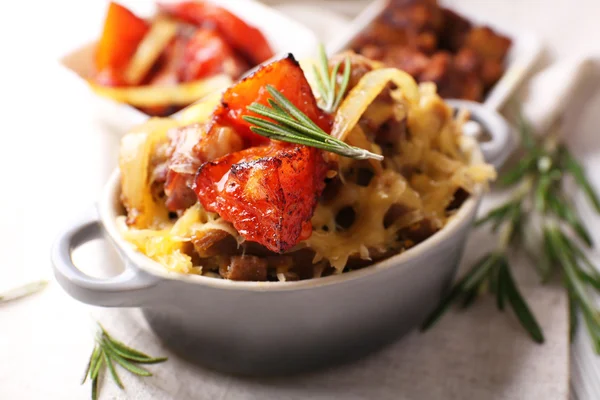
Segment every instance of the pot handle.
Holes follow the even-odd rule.
[[[463,100],[447,100],[447,103],[455,109],[467,109],[471,114],[471,120],[465,126],[465,134],[474,137],[478,140],[482,152],[486,161],[491,164],[497,169],[500,169],[515,148],[515,139],[513,135],[512,128],[505,118],[496,111],[476,102]],[[489,133],[489,140],[482,142],[484,132]]]
[[[53,246],[52,253],[52,261],[56,279],[66,292],[76,299],[85,303],[99,306],[112,307],[134,307],[147,304],[155,287],[162,279],[145,272],[139,269],[128,262],[124,262],[125,268],[121,274],[110,278],[95,278],[84,273],[75,266],[72,259],[72,250],[91,240],[103,237],[103,230],[96,210],[92,209],[60,233]]]

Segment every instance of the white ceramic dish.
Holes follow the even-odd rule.
[[[276,10],[254,0],[210,0],[210,1],[231,11],[249,24],[259,28],[271,45],[275,53],[279,56],[291,52],[300,59],[312,55],[318,45],[319,41],[313,32],[301,24],[289,18]],[[118,103],[97,95],[97,110],[100,118],[115,126],[119,126],[123,133],[148,118],[145,114],[126,104]],[[93,62],[96,45],[95,41],[84,45],[64,56],[60,60],[60,64],[80,80],[82,84],[87,85],[86,81],[94,72]],[[134,7],[141,17],[151,17],[154,11],[148,7]]]
[[[90,304],[112,307],[141,307],[148,322],[158,336],[181,355],[209,367],[230,373],[250,375],[272,375],[303,371],[360,357],[399,337],[420,322],[434,307],[453,278],[482,195],[479,190],[467,200],[443,229],[412,249],[366,268],[344,274],[296,282],[238,282],[171,272],[136,250],[121,237],[115,219],[124,213],[120,201],[120,172],[116,171],[107,184],[97,208],[72,224],[60,234],[53,249],[52,258],[57,280],[72,297]],[[75,266],[71,256],[73,249],[102,234],[104,228],[125,262],[125,271],[116,277],[102,279],[88,276]],[[460,103],[460,107],[470,109],[473,116],[491,135],[492,141],[481,147],[487,159],[501,163],[507,152],[505,142],[511,136],[510,127],[498,114],[476,103]],[[472,139],[468,139],[472,162],[480,162],[483,154]]]
[[[505,73],[487,95],[483,103],[487,107],[494,110],[500,110],[506,103],[538,59],[541,53],[542,45],[539,39],[532,32],[519,32],[503,26],[497,26],[491,21],[470,14],[459,9],[460,13],[475,24],[488,25],[499,32],[509,37],[513,43],[507,56]],[[336,37],[327,42],[328,54],[334,54],[346,49],[355,38],[383,12],[389,0],[375,0],[359,14],[347,28]]]

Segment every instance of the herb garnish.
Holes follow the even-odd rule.
[[[270,120],[252,116],[243,116],[244,120],[253,124],[250,129],[255,133],[276,140],[310,146],[351,158],[358,159],[369,159],[382,160],[383,156],[368,151],[348,144],[331,136],[324,131],[287,99],[284,95],[271,85],[267,85],[266,88],[272,98],[268,100],[270,107],[257,103],[250,104],[247,109],[263,117],[269,118]]]
[[[340,105],[348,88],[351,74],[351,65],[350,58],[347,56],[344,61],[344,70],[342,79],[338,87],[338,73],[341,66],[341,62],[337,62],[333,67],[330,74],[329,68],[329,64],[325,48],[321,43],[319,46],[319,60],[317,65],[313,65],[313,70],[315,77],[316,84],[324,104],[323,110],[328,113],[333,113]]]
[[[0,303],[8,302],[14,300],[24,297],[32,295],[44,289],[48,284],[48,280],[39,280],[9,290],[1,294],[0,295]]]
[[[570,176],[584,192],[596,212],[600,214],[600,201],[580,164],[554,134],[542,139],[535,139],[528,124],[521,117],[520,124],[523,155],[520,161],[500,179],[500,185],[517,188],[509,201],[491,210],[477,225],[490,224],[493,232],[500,231],[500,240],[498,248],[478,261],[463,278],[458,281],[422,326],[423,331],[430,328],[454,302],[462,302],[462,306],[468,306],[487,289],[496,296],[498,310],[503,310],[506,303],[510,304],[521,324],[536,342],[541,343],[545,340],[541,328],[515,285],[507,255],[507,250],[521,248],[530,255],[543,282],[557,276],[561,278],[569,297],[570,329],[572,339],[580,311],[597,353],[600,354],[600,313],[591,296],[593,292],[600,293],[600,273],[585,255],[584,248],[593,248],[591,236],[582,223],[576,210],[569,200],[564,182]],[[536,240],[532,240],[536,231],[541,232]]]
[[[135,364],[152,364],[164,362],[168,358],[153,358],[137,350],[131,348],[111,337],[101,325],[99,325],[99,331],[96,338],[96,344],[90,357],[82,383],[85,383],[88,378],[92,380],[92,399],[96,400],[98,395],[98,379],[100,371],[103,367],[108,369],[115,383],[122,389],[125,389],[115,368],[114,363],[115,362],[131,373],[143,377],[152,376],[150,372]]]

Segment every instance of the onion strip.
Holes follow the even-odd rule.
[[[371,71],[364,75],[358,83],[350,92],[346,97],[336,114],[331,135],[340,140],[345,140],[348,135],[357,124],[360,118],[390,81],[398,87],[391,95],[395,98],[401,95],[413,104],[418,103],[420,98],[419,89],[413,78],[408,74],[400,70],[388,68]]]
[[[124,78],[126,83],[133,86],[138,85],[145,77],[168,45],[175,36],[177,32],[177,24],[175,21],[162,17],[164,18],[158,18],[153,22],[149,31],[138,46],[124,73]]]
[[[89,84],[96,93],[102,96],[108,97],[118,102],[129,104],[136,107],[150,107],[171,105],[174,106],[186,106],[207,95],[213,92],[222,90],[231,85],[232,81],[230,77],[226,75],[218,75],[206,79],[180,84],[176,86],[148,86],[126,87],[105,87],[97,84],[90,81]]]

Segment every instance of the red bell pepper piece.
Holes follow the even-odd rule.
[[[233,50],[228,44],[215,30],[200,28],[195,33],[189,40],[186,45],[180,67],[179,74],[181,81],[187,82],[215,75],[220,73],[224,73],[235,79],[239,78],[242,73],[250,68],[248,64],[242,59],[236,56]]]
[[[118,71],[126,67],[132,56],[149,29],[148,24],[142,19],[138,17],[126,8],[114,2],[110,2],[105,22],[102,35],[98,45],[96,56],[96,65],[97,71],[102,71],[108,68]]]
[[[326,132],[331,131],[331,118],[319,109],[311,88],[301,68],[291,54],[287,58],[279,60],[262,67],[258,71],[231,87],[224,93],[221,104],[215,111],[213,115],[213,126],[224,125],[233,127],[240,136],[244,137],[249,146],[269,142],[266,138],[255,134],[250,129],[251,124],[242,119],[246,115],[257,115],[245,109],[251,104],[255,102],[268,106],[268,100],[271,96],[266,89],[267,84],[273,86],[282,93],[298,108]]]
[[[266,39],[258,29],[249,25],[240,18],[223,8],[207,2],[197,1],[185,1],[180,3],[164,2],[159,2],[158,6],[160,10],[174,17],[195,25],[202,26],[214,26],[230,45],[235,49],[240,52],[251,62],[256,65],[272,57],[274,54]]]
[[[325,185],[326,164],[319,149],[278,142],[272,142],[266,146],[251,148],[227,155],[215,161],[206,163],[199,170],[195,181],[194,190],[205,209],[217,213],[225,220],[231,222],[240,234],[247,240],[257,242],[276,253],[283,253],[311,235],[312,231],[311,219],[319,197]]]

